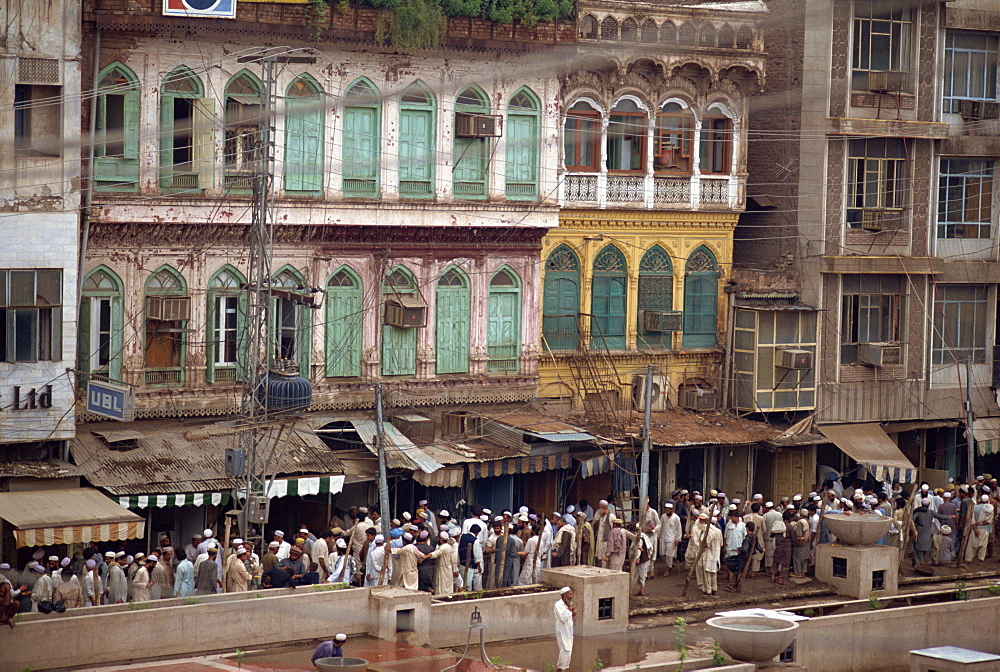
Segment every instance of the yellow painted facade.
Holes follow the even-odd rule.
[[[738,212],[724,211],[566,210],[560,214],[560,225],[546,234],[542,244],[542,270],[544,287],[545,259],[563,243],[576,253],[580,261],[580,313],[591,314],[593,271],[595,256],[608,245],[614,245],[624,257],[627,265],[626,330],[625,349],[610,349],[610,356],[622,385],[619,398],[626,400],[631,397],[633,376],[643,371],[647,363],[652,363],[658,372],[668,375],[670,403],[677,404],[677,387],[692,378],[702,379],[721,392],[722,361],[723,357],[721,348],[682,348],[683,332],[676,332],[671,336],[672,348],[640,348],[638,342],[639,321],[638,298],[640,261],[649,249],[659,244],[669,255],[673,268],[673,310],[684,311],[685,264],[692,252],[703,246],[713,253],[718,265],[717,335],[720,344],[725,338],[728,295],[724,290],[732,263],[734,229],[738,219]],[[539,364],[539,398],[571,401],[574,408],[581,408],[583,401],[567,360],[574,352],[550,349],[543,338]],[[588,338],[589,320],[582,320],[583,340]]]

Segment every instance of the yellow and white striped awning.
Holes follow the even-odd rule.
[[[145,532],[145,520],[98,491],[90,488],[68,489],[44,490],[0,493],[0,516],[13,526],[18,547],[41,546],[98,541],[117,541],[143,537]]]

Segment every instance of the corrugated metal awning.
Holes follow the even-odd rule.
[[[531,457],[512,458],[469,464],[469,479],[521,474],[534,473],[551,470],[569,468],[571,460],[569,453],[555,455]]]
[[[845,453],[864,467],[878,480],[889,482],[898,481],[904,483],[916,482],[917,470],[885,432],[878,422],[828,425],[817,426],[818,430]]]
[[[1000,450],[1000,418],[994,417],[988,417],[984,418],[975,418],[973,422],[973,437],[977,445],[980,456],[985,456],[989,454],[997,454]]]
[[[230,494],[226,492],[212,492],[206,493],[155,494],[123,496],[118,497],[118,501],[121,506],[131,509],[158,508],[212,505],[216,506],[225,505],[230,500]]]
[[[413,475],[414,480],[426,487],[460,487],[464,484],[465,476],[465,467],[446,467],[429,474],[419,471],[415,471]]]
[[[18,547],[125,540],[144,537],[145,521],[96,490],[89,488],[42,490],[0,493],[0,516],[15,527],[15,536]]]
[[[423,472],[429,474],[439,470],[444,466],[426,454],[393,425],[389,422],[383,422],[383,432],[386,442],[386,460],[389,467]],[[369,420],[348,420],[363,442],[373,454],[377,454],[377,446],[376,442],[377,428],[375,421]]]

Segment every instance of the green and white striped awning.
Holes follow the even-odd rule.
[[[276,479],[271,483],[267,493],[269,498],[278,498],[288,496],[297,496],[327,494],[336,494],[342,491],[346,477],[342,474],[337,475],[309,476]]]
[[[131,509],[140,509],[150,507],[160,508],[190,506],[213,505],[217,506],[227,504],[231,495],[227,492],[209,492],[205,493],[183,493],[122,496],[118,497],[119,505]]]

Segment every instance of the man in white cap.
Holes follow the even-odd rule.
[[[696,571],[703,573],[701,579],[704,595],[718,594],[718,574],[720,567],[720,558],[724,540],[722,531],[717,524],[717,520],[714,516],[710,521],[704,551]]]
[[[951,526],[946,524],[941,526],[941,541],[937,561],[937,565],[948,565],[954,560],[955,554],[954,538],[951,536],[952,530]]]
[[[180,560],[175,569],[174,588],[174,593],[175,597],[189,597],[193,595],[195,587],[194,582],[194,566],[191,558],[185,555]]]
[[[157,563],[155,556],[146,557],[142,566],[137,570],[132,582],[132,602],[147,602],[151,600],[150,593],[150,588],[155,584],[151,577],[151,572]]]
[[[323,642],[315,649],[310,661],[315,665],[316,661],[325,658],[343,658],[343,646],[347,640],[346,634],[338,633],[333,640]]]
[[[203,533],[202,540],[198,545],[197,550],[199,555],[206,553],[211,544],[218,546],[218,543],[213,538],[213,531],[207,527]]]
[[[194,559],[201,553],[198,548],[204,538],[202,534],[198,533],[192,536],[191,542],[184,547],[185,556],[193,563]]]
[[[364,586],[368,587],[380,585],[389,585],[391,578],[391,573],[384,564],[385,560],[385,537],[380,533],[374,537],[373,546],[368,553],[366,560],[366,566]]]
[[[290,553],[291,545],[289,542],[285,541],[285,533],[281,530],[275,530],[273,533],[273,541],[278,542],[279,546],[276,555],[280,561],[288,558]]]
[[[980,496],[980,502],[975,505],[973,516],[973,526],[964,559],[965,563],[970,563],[975,556],[978,560],[978,564],[983,565],[987,552],[989,539],[992,535],[994,512],[994,507],[990,500],[990,495],[985,493]]]
[[[929,497],[924,496],[917,501],[918,507],[912,512],[912,520],[914,525],[913,540],[913,557],[915,565],[923,564],[926,554],[932,549],[933,541],[933,521],[936,519],[947,524],[951,519],[929,509],[931,502]],[[928,561],[934,558],[927,557]]]
[[[615,517],[612,521],[612,528],[609,533],[604,550],[604,566],[615,571],[622,571],[628,547],[628,542],[630,538],[635,538],[633,534],[627,532],[622,527],[624,520]]]
[[[674,510],[675,505],[671,500],[663,504],[663,513],[660,517],[660,525],[658,543],[658,555],[664,559],[665,567],[662,576],[670,576],[677,552],[678,545],[683,536],[683,528],[680,518]]]
[[[429,554],[429,558],[436,560],[434,583],[433,593],[436,595],[451,594],[455,591],[455,581],[459,574],[459,563],[458,548],[448,531],[442,529],[438,534],[439,539],[437,548]]]
[[[766,572],[770,574],[772,571],[773,560],[775,551],[775,543],[771,531],[774,527],[775,523],[782,520],[782,514],[775,509],[772,501],[768,501],[764,503],[763,521],[763,525],[760,529],[761,536],[763,537],[763,546],[765,550],[764,559],[764,567]]]
[[[608,537],[613,525],[612,521],[614,517],[610,510],[608,501],[602,499],[599,503],[598,508],[593,517],[592,525],[594,532],[596,542],[595,549],[595,562],[603,563],[606,553],[606,548]]]
[[[576,610],[572,605],[573,593],[570,587],[565,587],[559,590],[559,598],[554,604],[555,626],[555,635],[559,652],[555,670],[562,672],[569,670],[572,654],[574,635],[574,626],[573,619],[576,614]]]

